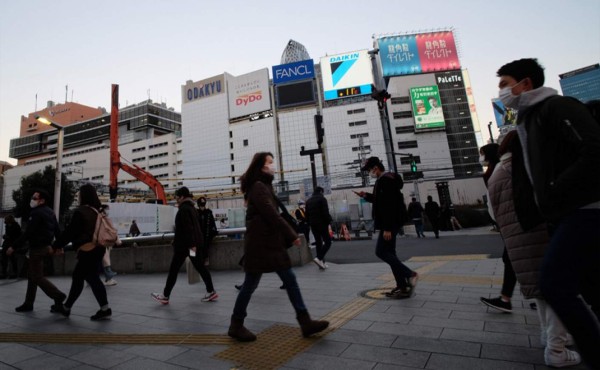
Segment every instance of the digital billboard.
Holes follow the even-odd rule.
[[[296,62],[272,67],[273,79],[273,84],[278,84],[301,80],[311,79],[315,77],[314,68],[314,63],[312,59]]]
[[[415,122],[415,130],[442,128],[446,127],[440,99],[439,91],[437,86],[425,86],[421,87],[414,87],[409,89]]]
[[[268,69],[266,68],[236,77],[229,75],[227,77],[229,108],[229,115],[230,119],[246,116],[255,113],[266,111],[271,109],[271,103],[269,91],[269,80]]]
[[[322,75],[324,95],[324,100],[332,100],[357,95],[371,94],[372,90],[373,78],[371,62],[366,49],[358,51],[330,56],[322,57],[320,61]]]
[[[220,93],[224,92],[224,75],[219,75],[214,77],[195,82],[189,81],[185,84],[187,85],[182,85],[182,100],[183,104],[208,97],[220,94]]]
[[[497,125],[499,127],[506,125],[512,125],[516,124],[517,111],[511,108],[505,107],[503,103],[497,98],[492,98],[492,105]]]
[[[312,80],[303,81],[296,83],[277,85],[275,86],[277,106],[278,108],[282,108],[303,105],[315,103],[314,84],[314,80]]]
[[[390,36],[383,37],[378,39],[378,44],[383,73],[384,77],[461,69],[454,38],[452,31],[438,32],[424,33],[412,35]]]

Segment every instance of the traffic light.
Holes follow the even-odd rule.
[[[382,110],[387,100],[391,98],[391,95],[385,89],[381,90],[377,90],[372,84],[372,90],[371,97],[378,102],[378,107]]]
[[[416,173],[417,171],[417,165],[415,160],[412,160],[410,164],[411,170],[411,172]]]
[[[323,138],[325,133],[323,128],[322,126],[323,120],[323,116],[319,114],[318,114],[314,116],[315,128],[317,140],[317,144],[320,145],[323,143]]]

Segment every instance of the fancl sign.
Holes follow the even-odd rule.
[[[189,81],[184,85],[182,85],[182,101],[184,104],[186,103],[205,98],[223,93],[225,88],[224,79],[224,75],[219,75],[211,78],[195,82]]]
[[[298,62],[275,66],[272,67],[273,79],[273,84],[280,84],[298,80],[304,80],[314,78],[315,75],[314,70],[314,63],[312,59]]]

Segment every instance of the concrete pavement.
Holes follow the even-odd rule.
[[[250,304],[246,326],[260,337],[256,342],[244,344],[235,343],[226,336],[230,316],[237,293],[233,286],[243,279],[241,271],[219,271],[212,274],[219,297],[218,302],[204,303],[199,300],[205,294],[204,284],[188,285],[185,273],[180,275],[169,305],[160,305],[150,297],[150,292],[161,292],[167,274],[135,275],[118,275],[118,286],[107,287],[113,315],[111,321],[93,322],[88,319],[98,308],[90,289],[86,288],[67,319],[49,312],[51,301],[39,290],[33,313],[18,314],[13,309],[23,302],[27,281],[0,280],[0,369],[270,369],[375,369],[379,370],[428,369],[545,369],[537,316],[517,291],[513,300],[514,312],[509,314],[500,313],[481,304],[478,297],[493,297],[499,294],[503,267],[502,261],[481,255],[456,256],[415,258],[406,263],[421,274],[415,297],[403,300],[385,299],[381,293],[393,285],[393,278],[386,263],[334,265],[322,272],[312,263],[295,269],[306,304],[312,316],[331,320],[331,327],[319,337],[307,339],[302,338],[291,306],[275,274],[265,274]],[[66,293],[70,285],[70,277],[55,277],[51,280]]]

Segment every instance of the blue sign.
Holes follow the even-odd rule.
[[[272,67],[273,79],[273,84],[280,84],[298,80],[302,80],[311,79],[315,77],[314,68],[314,63],[312,59],[282,65],[274,66]]]
[[[415,35],[408,35],[404,36],[384,37],[378,40],[379,49],[384,77],[421,73],[422,73],[420,58]]]

